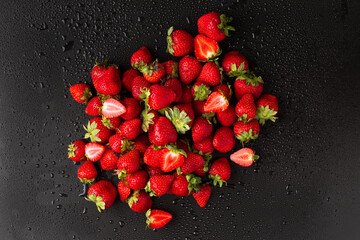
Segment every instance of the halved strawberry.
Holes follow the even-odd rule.
[[[146,222],[148,227],[150,227],[156,229],[161,228],[165,225],[172,219],[172,215],[169,213],[161,210],[153,209],[154,210],[149,209],[146,213],[147,220]]]
[[[200,34],[195,37],[194,43],[195,45],[195,55],[198,60],[203,61],[213,61],[217,60],[222,51],[219,47],[218,43],[216,41],[201,34]]]
[[[122,114],[126,112],[126,108],[125,107],[121,102],[117,100],[112,98],[109,98],[104,101],[101,113],[102,113],[103,116],[107,118],[113,118],[121,116]]]
[[[205,112],[209,113],[210,112],[221,112],[227,109],[229,105],[229,103],[227,99],[223,94],[223,93],[219,91],[214,91],[216,92],[211,93],[204,106],[204,108]]]
[[[98,143],[87,143],[85,146],[85,152],[86,156],[90,161],[95,162],[99,160],[102,156],[105,150],[105,147],[102,145]]]
[[[161,170],[165,172],[169,172],[181,166],[184,162],[185,156],[186,158],[186,153],[182,149],[178,149],[176,146],[172,145],[168,145],[160,151],[162,151],[160,162],[160,164]]]
[[[255,153],[252,149],[248,148],[243,148],[239,150],[230,155],[230,159],[234,162],[240,165],[240,166],[247,167],[251,166],[259,157],[259,156],[255,154]]]

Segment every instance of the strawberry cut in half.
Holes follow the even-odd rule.
[[[237,164],[244,167],[248,167],[252,165],[255,161],[259,159],[259,156],[255,154],[255,153],[252,149],[248,148],[243,148],[239,150],[230,155],[230,159]]]
[[[161,228],[163,227],[172,219],[172,215],[169,213],[161,210],[153,209],[149,209],[146,213],[147,220],[146,222],[148,227],[155,229]]]
[[[90,161],[95,162],[101,159],[102,156],[105,151],[105,147],[102,145],[98,143],[87,143],[85,146],[85,153],[87,157]]]
[[[219,47],[218,43],[216,41],[201,34],[200,34],[195,37],[194,43],[195,49],[195,55],[198,60],[203,61],[213,61],[217,60],[222,51]]]
[[[166,147],[161,150],[162,151],[162,155],[160,161],[160,166],[162,171],[165,172],[169,172],[181,166],[184,162],[186,155],[185,151],[181,149],[179,149],[174,145],[167,145]]]
[[[113,118],[121,116],[122,114],[126,112],[126,108],[125,107],[121,102],[117,100],[112,98],[109,98],[104,101],[101,113],[102,113],[103,116],[107,118]]]
[[[204,108],[205,112],[209,113],[211,112],[215,112],[215,113],[224,111],[228,108],[229,104],[228,100],[227,99],[223,94],[223,93],[219,91],[214,91],[216,92],[211,93],[204,106]]]

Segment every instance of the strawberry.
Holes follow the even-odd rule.
[[[217,42],[214,40],[203,35],[200,34],[195,37],[194,42],[195,55],[198,60],[201,61],[213,61],[217,60],[221,53],[222,52]]]
[[[94,162],[89,161],[85,161],[79,168],[77,173],[79,180],[83,183],[91,183],[95,180],[97,176],[97,172],[96,168],[93,163]]]
[[[83,161],[86,160],[85,153],[85,142],[80,140],[77,140],[68,146],[68,156],[72,161],[77,162]]]
[[[174,176],[172,175],[155,175],[157,176],[152,176],[146,186],[145,191],[149,192],[149,195],[152,196],[157,196],[159,197],[167,193],[169,190],[171,186]]]
[[[205,154],[208,153],[212,153],[214,150],[212,143],[213,137],[211,133],[208,137],[206,137],[202,140],[198,142],[194,142],[193,145],[194,150],[200,152],[200,151]]]
[[[223,126],[227,127],[231,126],[236,122],[237,118],[237,117],[234,106],[233,105],[229,105],[229,107],[224,111],[216,113],[216,117],[219,123]]]
[[[128,69],[130,70],[125,71],[122,76],[121,80],[123,85],[127,91],[131,92],[132,88],[133,81],[135,77],[141,76],[139,72],[137,70],[133,69]]]
[[[164,174],[160,167],[153,167],[148,165],[147,164],[146,169],[150,177],[155,176],[162,175]]]
[[[189,141],[186,139],[178,139],[176,144],[178,148],[184,150],[186,153],[190,151]]]
[[[203,166],[204,162],[205,162],[202,156],[198,154],[190,152],[188,152],[183,164],[181,167],[181,172],[184,174],[189,174],[194,172],[198,169]]]
[[[201,183],[201,179],[191,174],[187,175],[182,174],[178,175],[176,172],[173,174],[174,178],[174,179],[168,192],[168,193],[177,195],[178,196],[189,196],[192,191],[195,190],[199,190],[199,184]]]
[[[142,125],[141,127],[144,132],[151,132],[154,126],[154,125],[158,119],[159,119],[160,115],[157,111],[151,110],[145,108],[142,112],[141,115],[142,121]]]
[[[144,46],[132,54],[130,62],[132,67],[139,70],[143,68],[146,65],[151,63],[152,61],[152,57],[150,51]]]
[[[218,85],[213,88],[213,91],[221,91],[228,100],[230,100],[230,99],[232,95],[232,91],[231,86],[228,82],[227,84],[223,83]]]
[[[226,97],[221,92],[217,91],[212,93],[211,93],[207,100],[204,106],[204,111],[208,113],[211,112],[215,112],[215,113],[219,112],[224,111],[228,108],[229,104],[229,103]]]
[[[118,68],[116,65],[112,65],[108,66],[106,62],[105,64],[100,64],[95,65],[91,73],[94,86],[97,92],[104,95],[111,95],[113,96],[119,94],[122,86],[120,78],[120,73]]]
[[[139,190],[145,187],[149,179],[149,177],[146,171],[144,170],[140,170],[138,171],[125,177],[127,183],[130,188],[134,190]]]
[[[143,73],[143,77],[149,82],[152,83],[157,83],[164,78],[166,74],[164,66],[156,61],[155,62],[149,65],[147,65],[140,70],[141,73]]]
[[[130,198],[127,199],[128,204],[133,211],[138,212],[145,212],[152,207],[152,201],[148,193],[143,190],[138,190],[134,191]]]
[[[175,128],[170,121],[165,117],[160,117],[158,121],[155,123],[154,128],[149,134],[149,139],[150,137],[153,141],[152,143],[158,146],[164,146],[167,144],[171,143],[175,143],[177,140],[177,133]]]
[[[152,167],[160,168],[160,160],[162,156],[162,153],[161,148],[158,147],[154,145],[150,145],[146,150],[144,154],[144,155],[143,159],[146,164]]]
[[[117,162],[118,158],[115,152],[109,149],[106,149],[100,160],[100,165],[103,170],[115,170],[117,167]]]
[[[215,187],[218,183],[221,188],[224,183],[227,184],[227,180],[229,179],[231,175],[231,171],[229,163],[227,159],[223,157],[218,159],[213,162],[211,167],[209,171],[209,178],[213,180],[213,183]]]
[[[98,182],[97,182],[90,187],[88,191],[87,196],[85,199],[89,201],[95,202],[96,205],[99,212],[108,208],[113,204],[116,198],[117,194],[116,188],[115,187],[110,181],[106,180],[102,180]]]
[[[256,102],[257,110],[257,114],[256,119],[258,119],[260,124],[264,125],[266,120],[270,120],[273,122],[277,121],[275,120],[278,118],[274,116],[278,113],[278,101],[276,97],[276,96],[269,94],[265,94]]]
[[[254,119],[249,122],[244,123],[243,121],[237,121],[234,126],[234,133],[237,139],[238,139],[242,142],[248,142],[248,141],[257,139],[258,135],[260,131],[260,127],[259,122],[255,119]]]
[[[147,227],[155,229],[158,229],[164,227],[167,223],[171,221],[172,217],[173,216],[169,213],[161,210],[154,209],[150,209],[146,212],[147,222],[146,220]]]
[[[237,78],[234,83],[234,85],[235,95],[238,100],[244,95],[248,93],[252,94],[254,97],[254,99],[258,99],[260,96],[263,90],[263,81],[261,77],[257,77],[251,73],[247,73],[246,75],[242,75]]]
[[[118,190],[121,202],[125,202],[128,197],[130,196],[131,190],[129,186],[122,180],[118,183]]]
[[[203,101],[196,100],[192,102],[192,106],[195,114],[196,116],[200,116],[206,113],[204,109],[204,107],[206,102],[205,100]]]
[[[141,111],[141,107],[139,102],[134,98],[127,98],[123,100],[122,99],[122,103],[126,109],[126,112],[121,115],[121,117],[125,120],[131,120],[135,118],[139,115]]]
[[[177,108],[181,111],[179,112],[185,111],[187,115],[190,119],[191,120],[189,124],[191,127],[193,123],[194,118],[195,120],[195,115],[191,104],[180,104],[173,106]]]
[[[110,118],[108,119],[103,116],[102,118],[102,122],[104,126],[108,128],[109,130],[113,130],[119,127],[121,123],[121,119],[120,117]]]
[[[230,51],[224,55],[222,63],[222,67],[226,74],[231,77],[236,77],[241,75],[245,73],[248,69],[248,63],[246,59],[240,52],[236,51]]]
[[[192,134],[192,138],[194,142],[199,142],[210,135],[211,135],[213,128],[213,126],[210,121],[202,117],[199,117],[195,119],[192,129],[191,128]]]
[[[182,95],[179,101],[177,102],[182,103],[186,103],[184,104],[190,103],[194,100],[193,99],[191,92],[191,88],[186,86],[183,86],[182,89]]]
[[[169,110],[165,111],[165,115],[172,123],[175,127],[177,132],[183,134],[187,133],[186,132],[186,131],[190,130],[191,125],[194,118],[194,113],[191,104],[181,104],[168,109]]]
[[[181,57],[186,55],[190,53],[194,50],[194,39],[189,33],[184,30],[175,30],[175,32],[173,27],[168,28],[167,44],[168,42],[167,52],[168,52],[172,55],[177,57]]]
[[[174,101],[175,102],[179,102],[182,96],[182,86],[180,81],[176,78],[169,78],[164,84],[164,86],[174,91],[176,97]]]
[[[173,78],[177,78],[179,77],[178,72],[178,63],[172,60],[170,60],[163,63],[161,64],[164,66],[166,74],[166,78],[169,79]]]
[[[90,161],[95,162],[101,159],[102,156],[105,151],[105,147],[102,145],[98,143],[87,143],[85,146],[85,152],[86,156]]]
[[[133,78],[132,88],[131,89],[132,95],[136,100],[141,101],[140,95],[142,94],[142,89],[149,89],[151,85],[150,84],[144,77],[140,76]]]
[[[205,184],[200,186],[200,191],[194,192],[192,194],[194,198],[198,204],[201,208],[205,207],[210,197],[211,193],[211,186],[209,184]]]
[[[103,103],[102,109],[101,112],[102,116],[103,116],[107,118],[113,118],[118,117],[125,113],[127,110],[123,104],[119,101],[115,99],[111,98],[107,98]]]
[[[198,176],[204,176],[208,173],[210,166],[210,161],[212,157],[212,155],[208,153],[203,155],[202,152],[199,152],[199,154],[201,154],[205,160],[203,166],[202,166],[195,171],[194,173]]]
[[[91,98],[91,100],[89,101],[85,110],[85,113],[91,116],[99,116],[100,114],[100,109],[102,106],[102,104],[99,96],[94,96],[96,97]]]
[[[165,172],[169,172],[181,166],[184,162],[184,160],[187,155],[184,150],[179,149],[174,145],[166,145],[165,148],[161,149],[160,166],[162,171]]]
[[[134,141],[133,145],[134,149],[140,150],[139,151],[141,156],[143,156],[146,150],[150,145],[150,143],[147,136],[145,135],[140,135],[142,136],[138,136]]]
[[[258,155],[255,155],[255,153],[252,149],[248,148],[243,148],[239,150],[230,155],[230,159],[234,162],[241,166],[246,167],[248,167],[252,165],[259,157]]]
[[[235,31],[235,27],[229,26],[226,24],[232,21],[232,17],[226,17],[226,15],[225,14],[221,14],[217,12],[211,12],[206,14],[199,18],[197,22],[198,28],[198,32],[218,42],[222,41],[227,36],[229,36],[229,31]]]
[[[197,81],[198,82],[194,83],[191,89],[192,97],[193,95],[194,100],[197,100],[202,101],[207,99],[211,92],[210,89],[209,85],[205,83]]]
[[[202,69],[199,76],[198,77],[197,81],[205,83],[209,85],[210,86],[215,86],[219,84],[220,84],[222,78],[222,74],[217,64],[213,62],[207,62],[202,68]]]
[[[101,117],[95,117],[88,122],[87,127],[84,126],[84,128],[87,132],[84,137],[85,139],[90,138],[91,142],[97,142],[101,144],[102,144],[106,143],[110,136],[111,132],[108,128],[103,125]]]
[[[146,102],[148,96],[148,103],[151,108],[155,110],[159,110],[164,108],[171,104],[174,100],[175,100],[176,96],[175,92],[169,88],[156,84],[155,84],[151,86],[149,90],[145,90],[141,96],[145,101]]]
[[[254,100],[254,98],[252,94],[246,94],[242,96],[236,105],[235,110],[236,113],[240,120],[245,121],[243,122],[251,121],[256,115],[256,110],[257,112],[256,106]]]
[[[133,147],[132,142],[127,139],[120,134],[119,133],[112,135],[109,139],[109,144],[112,150],[117,153],[123,153],[129,150],[132,150]]]
[[[138,150],[131,150],[118,158],[117,165],[118,170],[116,172],[117,176],[118,174],[119,179],[123,178],[126,174],[132,174],[139,170],[140,164],[140,154]]]
[[[179,70],[180,80],[185,84],[189,84],[194,80],[195,80],[200,73],[202,68],[202,66],[200,62],[195,58],[191,56],[186,56],[182,58],[179,63]]]
[[[80,103],[84,103],[86,104],[91,97],[92,96],[91,89],[89,85],[85,83],[81,83],[73,85],[70,88],[70,92],[75,101],[79,102]]]
[[[235,139],[234,134],[231,128],[225,127],[221,127],[216,130],[213,140],[213,144],[214,148],[220,152],[224,153],[228,152],[233,149],[233,148],[235,145]]]
[[[120,129],[122,135],[128,139],[131,140],[135,139],[141,132],[141,125],[142,123],[140,119],[139,118],[135,118],[135,119],[124,121],[121,125],[119,129]]]

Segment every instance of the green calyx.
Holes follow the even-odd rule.
[[[193,191],[198,191],[200,190],[201,178],[196,176],[197,175],[192,174],[188,174],[187,173],[186,178],[188,182],[188,187],[189,193]]]
[[[144,189],[147,193],[148,192],[150,197],[154,197],[157,196],[153,190],[151,189],[150,185],[150,181],[148,181],[147,184]]]
[[[251,84],[253,86],[258,86],[260,82],[261,83],[264,83],[262,78],[261,76],[257,76],[252,72],[246,70],[243,74],[237,77],[236,80],[240,79],[241,80],[246,80],[246,84],[248,85]]]
[[[90,138],[90,141],[93,142],[100,142],[101,140],[97,135],[100,131],[101,130],[97,129],[97,123],[95,121],[91,123],[90,124],[90,120],[85,128],[85,126],[83,126],[84,128],[87,132],[84,137],[85,139]]]
[[[274,116],[277,114],[277,111],[272,110],[274,109],[269,109],[269,108],[268,104],[267,106],[261,106],[257,108],[257,115],[255,117],[259,122],[262,125],[264,125],[267,119],[268,120],[272,120],[270,121],[275,122],[277,118],[277,117]]]
[[[247,114],[245,113],[237,119],[240,121],[243,121],[244,123],[249,122],[253,119],[252,118],[248,119],[247,116]]]
[[[144,103],[145,110],[149,111],[150,110],[150,106],[148,104],[150,93],[150,89],[149,89],[145,87],[140,89],[141,93],[139,96],[140,100],[141,98]]]
[[[127,173],[126,169],[121,169],[123,170],[116,169],[114,174],[117,175],[118,175],[118,179],[121,180],[125,179],[126,175],[127,177]]]
[[[103,201],[101,196],[96,196],[95,194],[91,194],[84,198],[88,201],[94,202],[96,205],[99,212],[102,212],[100,211],[105,210],[105,202]]]
[[[250,129],[248,132],[244,131],[239,135],[236,136],[237,139],[244,143],[246,143],[250,141],[250,140],[254,140],[258,138],[258,134],[252,131],[254,130]]]
[[[177,62],[173,62],[175,63],[171,66],[172,70],[171,76],[167,76],[170,78],[177,78],[179,77],[178,72],[178,64]]]
[[[131,197],[126,200],[128,204],[130,207],[131,208],[133,204],[134,203],[138,202],[138,196],[137,198],[139,191],[140,190],[135,190],[132,195]]]
[[[87,104],[89,99],[92,97],[92,93],[90,89],[89,88],[85,88],[85,90],[84,90],[81,98],[80,99],[86,102],[83,103],[86,104]]]
[[[212,175],[209,175],[209,178],[213,180],[213,185],[215,186],[219,185],[221,188],[223,185],[223,184],[227,185],[227,182],[221,179],[220,175],[218,174],[214,175],[216,176]]]
[[[142,68],[138,69],[139,71],[145,75],[146,75],[151,77],[154,72],[158,72],[158,70],[162,67],[158,64],[158,60],[157,58],[154,62],[148,65],[144,65]]]
[[[141,61],[137,62],[136,62],[133,64],[132,65],[133,68],[138,70],[140,71],[145,68],[147,67],[147,63],[146,65],[142,59]]]
[[[97,60],[95,60],[95,66],[103,67],[107,67],[108,65],[108,59],[105,59],[105,60],[101,62],[97,62]]]
[[[198,100],[202,101],[207,99],[211,92],[210,88],[206,85],[202,83],[203,84],[197,85],[194,86],[195,96],[194,100]]]
[[[109,129],[113,128],[113,125],[111,124],[111,120],[106,118],[107,117],[102,116],[102,121],[103,125]]]
[[[79,178],[79,180],[83,183],[88,184],[92,183],[95,179],[95,178],[90,179],[84,178]]]
[[[218,26],[218,27],[226,36],[230,36],[229,33],[229,31],[235,31],[235,28],[232,26],[226,25],[231,22],[232,22],[233,18],[231,17],[226,17],[226,15],[225,14],[221,14],[220,17],[221,22]]]
[[[222,53],[222,49],[218,48],[217,53],[214,54],[209,57],[208,58],[205,62],[210,61],[215,61],[218,65],[217,61],[219,58],[219,57]],[[203,60],[202,62],[204,62]]]
[[[158,109],[158,113],[159,113],[164,116],[166,112],[167,111],[171,108],[170,107],[166,107],[164,108],[163,108],[159,110]]]
[[[256,155],[254,151],[254,153],[252,157],[253,161],[255,162],[259,159],[259,155]]]
[[[238,68],[236,67],[236,63],[232,63],[231,66],[231,70],[228,74],[229,77],[237,77],[242,75],[245,74],[246,70],[244,70],[245,64],[245,62],[242,62]]]
[[[144,132],[148,132],[150,124],[154,124],[153,118],[155,117],[154,113],[150,113],[149,111],[150,110],[146,108],[142,111],[141,115],[142,123],[141,127]]]
[[[168,30],[167,35],[167,39],[166,37],[167,43],[167,47],[166,52],[170,53],[172,56],[174,52],[173,46],[172,48],[172,45],[176,45],[175,44],[172,39],[172,36],[171,35],[174,29],[172,25]]]
[[[191,119],[183,109],[180,113],[180,110],[176,107],[172,108],[174,109],[169,108],[166,112],[165,110],[165,115],[172,123],[175,127],[178,133],[183,134],[187,133],[185,132],[189,130],[190,130],[190,125]]]
[[[126,152],[134,149],[134,145],[133,147],[134,142],[124,137],[124,139],[121,146],[121,152],[124,153]]]
[[[70,144],[69,146],[68,144],[68,156],[69,158],[74,157],[75,157],[75,152],[77,148],[74,144]]]
[[[215,118],[216,114],[211,112],[209,113],[205,113],[201,115],[201,116],[209,121],[209,123],[213,123],[215,124],[217,123],[216,116]]]
[[[145,215],[146,215],[147,221],[146,219],[146,224],[147,226],[145,227],[150,228],[151,221],[150,217],[151,213],[151,209],[148,209]]]

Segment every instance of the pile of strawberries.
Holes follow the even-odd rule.
[[[71,94],[77,102],[87,104],[85,112],[93,117],[84,128],[87,132],[84,138],[88,141],[78,140],[69,145],[69,158],[77,162],[84,161],[78,170],[78,176],[81,182],[92,184],[88,191],[86,200],[95,202],[99,211],[109,208],[114,202],[118,194],[122,202],[126,202],[134,212],[146,212],[148,226],[152,228],[161,228],[172,219],[172,215],[162,210],[152,209],[152,197],[159,197],[165,194],[174,194],[178,196],[187,196],[192,195],[200,207],[204,208],[211,194],[212,185],[224,186],[230,177],[231,171],[228,159],[224,157],[212,160],[212,154],[214,150],[225,154],[234,148],[237,139],[243,143],[241,149],[231,154],[230,159],[243,167],[249,167],[258,157],[251,148],[244,148],[245,143],[258,137],[262,125],[268,120],[275,121],[278,108],[277,98],[269,94],[262,94],[263,80],[248,69],[248,61],[239,51],[230,51],[223,56],[221,67],[218,61],[222,52],[218,43],[236,29],[226,24],[233,19],[216,12],[211,12],[198,19],[198,34],[195,38],[183,30],[169,29],[167,39],[168,47],[167,51],[173,56],[182,57],[178,63],[172,60],[162,63],[153,59],[148,49],[144,46],[133,54],[130,61],[132,68],[121,74],[117,66],[106,62],[95,64],[90,75],[97,95],[92,98],[92,89],[88,84],[80,83],[70,87]],[[118,176],[119,180],[117,188],[108,180],[96,181],[98,174],[95,164],[100,164],[101,169],[112,172]]]

